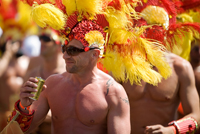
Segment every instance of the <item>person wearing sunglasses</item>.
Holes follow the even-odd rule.
[[[65,133],[74,134],[130,134],[130,108],[127,95],[123,87],[118,83],[108,74],[98,69],[97,64],[100,57],[103,57],[104,53],[105,34],[104,30],[95,23],[91,21],[87,21],[83,20],[74,27],[63,44],[61,48],[65,65],[66,71],[61,74],[50,75],[46,80],[38,100],[34,101],[28,97],[35,96],[30,92],[35,92],[36,90],[38,80],[31,76],[23,85],[20,91],[20,100],[16,104],[16,110],[21,112],[20,116],[25,115],[29,121],[27,122],[20,120],[16,120],[19,122],[24,123],[26,127],[21,127],[21,129],[27,133],[31,132],[44,120],[50,108],[52,115],[51,119],[52,121],[52,126],[51,133],[61,134]],[[50,43],[46,45],[50,48],[46,52],[42,47],[41,52],[47,58],[51,56],[50,51],[53,51],[53,44],[51,44],[51,39],[41,35],[40,39],[43,44],[43,42]],[[55,66],[51,60],[49,60],[43,65],[48,65],[48,68]],[[44,78],[47,78],[43,74],[39,74]],[[43,70],[44,74],[47,70]]]
[[[27,72],[25,78],[24,76],[24,81],[26,81],[30,78],[28,77],[40,77],[44,79],[44,80],[48,78],[50,75],[55,74],[60,74],[66,71],[64,61],[62,57],[63,56],[62,52],[60,48],[61,48],[62,41],[56,33],[51,29],[43,29],[43,31],[39,36],[39,37],[41,44],[40,55],[36,57],[31,58],[28,71]],[[33,132],[34,133],[41,133],[50,134],[51,132],[51,112],[50,109],[45,119]]]

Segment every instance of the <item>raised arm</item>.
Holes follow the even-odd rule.
[[[41,93],[38,100],[34,101],[28,97],[32,97],[35,95],[31,94],[31,92],[35,92],[37,87],[37,84],[35,84],[39,81],[36,78],[30,77],[28,81],[25,82],[20,91],[20,100],[15,103],[15,109],[12,113],[12,115],[11,120],[14,115],[15,117],[16,110],[18,114],[19,112],[19,116],[15,119],[19,124],[23,132],[29,133],[35,129],[38,125],[40,125],[45,118],[49,110],[49,106],[45,95],[46,86],[43,87],[44,90]]]
[[[16,42],[12,44],[11,41],[8,41],[6,44],[6,50],[2,57],[1,56],[0,62],[0,66],[1,64],[0,69],[0,77],[1,77],[7,68],[9,64],[9,63],[12,58],[16,53],[18,50],[20,45],[19,42]]]
[[[107,90],[109,90],[106,97],[107,100],[109,105],[109,108],[107,120],[108,134],[130,134],[130,128],[131,130],[130,123],[130,107],[128,98],[126,93],[123,87],[119,84],[113,80],[112,80],[107,83]]]

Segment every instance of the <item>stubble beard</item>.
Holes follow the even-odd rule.
[[[68,73],[76,73],[77,71],[77,67],[75,66],[70,67],[70,68],[66,66],[66,69]]]

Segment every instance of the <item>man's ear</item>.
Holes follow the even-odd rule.
[[[95,50],[93,54],[93,56],[98,58],[100,53],[100,50]]]

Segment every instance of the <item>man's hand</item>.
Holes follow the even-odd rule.
[[[31,92],[37,92],[37,84],[38,80],[36,78],[32,77],[30,77],[29,80],[24,83],[20,91],[20,98],[21,104],[25,107],[26,107],[32,104],[34,100],[33,100],[28,97],[34,97],[34,94],[31,94]],[[42,87],[46,87],[45,85]]]
[[[161,125],[154,125],[150,126],[146,126],[145,132],[143,133],[148,134],[174,134],[174,130],[170,127],[165,127]]]
[[[15,42],[13,44],[11,41],[7,41],[6,46],[6,51],[8,51],[12,54],[18,53],[16,52],[18,51],[20,47],[20,43],[19,42]]]

